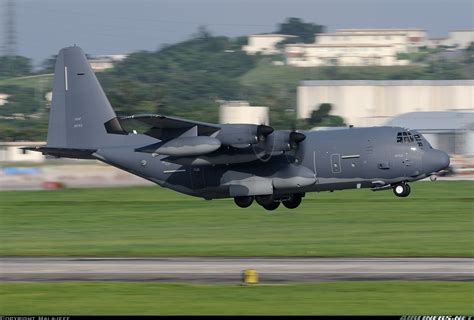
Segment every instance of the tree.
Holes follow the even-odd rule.
[[[332,107],[333,106],[329,103],[322,103],[319,107],[318,109],[312,111],[311,115],[309,119],[310,123],[316,125],[322,122],[325,118],[329,116],[329,112],[331,111]]]
[[[19,56],[0,56],[0,77],[16,77],[26,75],[32,74],[32,67],[31,60],[25,57]]]
[[[298,38],[294,38],[287,41],[294,42],[313,43],[315,40],[315,34],[324,32],[325,28],[324,26],[316,24],[303,22],[300,18],[291,17],[287,19],[284,23],[280,24],[277,33],[297,36]]]
[[[465,63],[470,64],[474,63],[474,42],[471,42],[467,48],[465,50]]]
[[[345,124],[343,118],[339,116],[333,116],[329,114],[332,109],[332,104],[328,103],[322,103],[317,110],[312,110],[311,117],[306,120],[310,126],[344,126]]]
[[[41,73],[54,73],[55,63],[56,63],[57,55],[52,55],[52,56],[48,58],[41,63]]]

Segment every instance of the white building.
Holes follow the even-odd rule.
[[[427,35],[426,30],[418,28],[374,28],[370,29],[338,29],[337,32],[346,33],[358,34],[369,33],[373,33],[379,36],[379,41],[386,37],[392,34],[403,34],[406,39],[404,40],[410,48],[414,48],[426,45]]]
[[[223,124],[228,123],[245,124],[243,123],[252,124],[264,124],[269,125],[269,116],[268,107],[262,106],[250,106],[248,102],[244,101],[225,101],[221,103],[219,111],[219,122]]]
[[[474,42],[474,29],[468,29],[464,30],[451,30],[449,33],[449,37],[433,38],[428,39],[428,47],[435,48],[441,46],[455,47],[457,49],[466,49],[470,44],[470,43]]]
[[[10,95],[4,93],[0,93],[0,106],[5,105],[7,102],[8,98]]]
[[[329,66],[333,65],[344,66],[355,66],[378,65],[385,66],[409,64],[407,60],[397,60],[397,49],[394,45],[362,44],[290,44],[286,46],[286,61],[288,65],[303,67]]]
[[[0,162],[40,162],[44,161],[45,157],[42,153],[33,151],[29,151],[21,149],[23,147],[27,147],[43,145],[46,143],[44,142],[37,142],[20,141],[16,142],[0,142]]]
[[[249,54],[253,54],[260,53],[266,55],[277,54],[281,51],[275,46],[280,42],[289,38],[295,38],[295,36],[282,34],[255,34],[248,36],[248,44],[242,47],[242,50]]]
[[[458,49],[463,49],[467,48],[470,44],[474,42],[474,30],[452,30],[449,34],[449,38],[445,41],[444,45],[450,46],[454,46]]]
[[[289,44],[285,46],[285,51],[287,64],[301,67],[334,65],[349,66],[380,65],[385,66],[409,64],[407,60],[397,60],[397,54],[415,51],[419,47],[426,44],[426,32],[421,29],[341,29],[331,33],[324,33],[316,34],[316,42],[313,44]]]
[[[474,80],[452,80],[380,81],[351,80],[349,81],[302,81],[297,90],[297,118],[309,118],[312,111],[318,108],[323,103],[330,103],[333,107],[331,114],[343,117],[346,123],[358,126],[373,126],[380,125],[397,114],[419,111],[447,111],[474,110]]]
[[[89,65],[90,63],[91,69],[95,72],[102,72],[108,69],[109,69],[113,68],[116,63],[125,59],[128,55],[101,55],[88,59]]]

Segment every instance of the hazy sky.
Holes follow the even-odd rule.
[[[402,27],[414,27],[426,29],[431,37],[447,36],[449,29],[474,29],[474,0],[264,0],[91,0],[17,0],[17,29],[20,54],[32,58],[37,63],[57,52],[60,48],[68,45],[77,44],[90,54],[113,54],[126,53],[138,50],[155,50],[165,43],[175,43],[189,38],[197,29],[198,25],[206,25],[213,34],[231,36],[274,31],[279,23],[287,17],[300,17],[306,21],[326,25],[329,31],[339,28]],[[5,17],[4,5],[0,7],[0,40],[3,45]]]

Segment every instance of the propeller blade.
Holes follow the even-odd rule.
[[[293,131],[294,132],[291,132],[289,136],[289,140],[291,148],[296,148],[299,143],[303,141],[306,137],[303,133],[301,133]]]
[[[257,129],[257,136],[259,141],[264,141],[266,137],[274,131],[275,130],[271,127],[266,125],[259,125]]]

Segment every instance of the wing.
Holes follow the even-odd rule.
[[[182,164],[201,165],[215,165],[256,161],[268,155],[280,155],[288,151],[294,151],[298,148],[298,144],[305,138],[304,134],[287,130],[274,132],[273,128],[266,125],[248,124],[214,124],[167,116],[151,114],[143,114],[112,119],[104,124],[108,133],[117,134],[142,133],[160,140],[155,143],[135,149],[136,152],[154,153],[168,156],[166,161]],[[146,129],[141,131],[140,125],[145,125]]]

